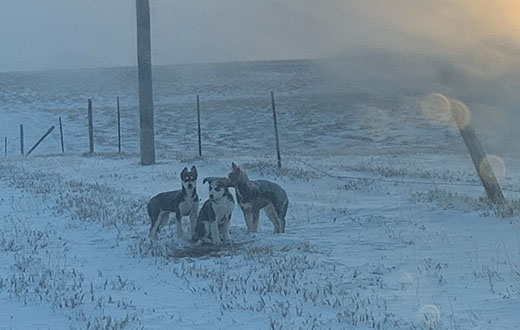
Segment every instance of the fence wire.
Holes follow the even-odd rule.
[[[462,186],[482,188],[482,184],[469,182],[453,182],[431,181],[403,180],[396,180],[379,178],[369,177],[371,178],[366,177],[343,175],[335,175],[321,169],[309,163],[295,157],[291,156],[287,156],[285,157],[304,165],[310,169],[314,170],[317,174],[321,174],[328,177],[336,179],[345,180],[368,180],[372,181],[396,184],[419,185],[427,185],[450,186]],[[520,190],[511,189],[502,187],[502,190],[510,192],[520,193]]]

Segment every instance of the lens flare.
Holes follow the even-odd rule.
[[[471,114],[469,108],[464,103],[459,100],[449,98],[439,93],[432,93],[425,97],[421,103],[421,109],[424,117],[430,120],[440,122],[451,125],[455,125],[461,129],[465,128],[471,120]]]
[[[423,114],[426,118],[430,120],[437,121],[445,123],[449,123],[452,119],[451,118],[451,103],[449,99],[443,95],[439,93],[433,93],[426,96],[422,101],[420,106]]]
[[[451,110],[452,114],[457,126],[461,129],[465,128],[468,124],[470,122],[471,116],[469,108],[462,102],[458,100],[454,99],[450,99],[451,106]]]
[[[481,173],[484,173],[484,176],[490,176],[491,174],[490,168],[495,175],[496,179],[500,182],[504,180],[506,176],[507,170],[505,162],[502,158],[496,155],[489,154],[481,161],[480,166]]]
[[[441,317],[441,313],[438,307],[434,305],[428,304],[420,308],[417,314],[418,319],[429,329],[432,329],[439,324]]]

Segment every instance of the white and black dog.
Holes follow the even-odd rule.
[[[230,241],[229,234],[229,227],[232,213],[234,206],[234,200],[228,188],[230,184],[228,178],[214,177],[204,178],[203,183],[209,182],[209,199],[205,201],[199,213],[194,234],[192,236],[192,240],[198,244],[205,243],[212,243],[219,246],[223,241]]]
[[[180,175],[182,183],[182,189],[174,191],[160,193],[152,198],[148,203],[147,208],[151,221],[151,226],[149,235],[151,239],[156,239],[159,231],[163,227],[168,223],[170,213],[175,213],[177,224],[177,233],[179,237],[183,235],[182,224],[182,217],[189,216],[190,222],[190,234],[194,233],[198,213],[199,199],[196,188],[198,175],[196,167],[192,166],[190,172],[185,166]]]
[[[289,200],[284,189],[277,184],[266,180],[249,180],[248,175],[233,162],[232,165],[232,171],[228,176],[230,185],[234,187],[236,192],[237,200],[243,212],[248,232],[258,232],[260,210],[263,209],[268,217],[274,225],[274,233],[284,233],[286,224],[286,216],[288,208]]]

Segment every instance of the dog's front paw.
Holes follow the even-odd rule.
[[[219,239],[214,239],[213,242],[214,245],[221,245],[222,243],[222,241],[218,238]]]
[[[183,232],[182,226],[178,225],[177,228],[177,236],[178,238],[182,238],[184,235],[184,230]]]
[[[222,242],[227,243],[229,243],[231,240],[229,234],[225,235],[227,234],[225,234],[220,237]]]
[[[213,243],[211,239],[211,238],[202,237],[201,239],[200,237],[200,241],[205,244],[211,244]]]

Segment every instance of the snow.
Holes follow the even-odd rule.
[[[418,98],[406,97],[377,102],[341,94],[309,94],[304,83],[289,79],[282,84],[264,67],[258,64],[259,76],[291,89],[278,102],[283,169],[277,170],[269,111],[269,94],[262,109],[262,94],[229,91],[245,81],[233,77],[231,87],[206,95],[211,111],[206,111],[203,158],[196,157],[196,122],[180,109],[191,101],[192,89],[177,98],[157,90],[157,120],[158,164],[150,166],[138,165],[136,114],[126,113],[123,155],[116,153],[113,119],[109,119],[112,99],[99,92],[96,134],[97,154],[84,154],[88,149],[85,126],[80,91],[53,99],[52,94],[37,110],[22,104],[9,111],[12,97],[3,100],[1,129],[15,142],[19,123],[43,134],[59,114],[65,118],[67,154],[59,154],[58,132],[54,132],[29,158],[17,156],[14,149],[0,163],[0,329],[385,329],[516,329],[520,323],[520,230],[517,186],[519,169],[514,155],[502,154],[509,171],[503,180],[507,199],[512,200],[513,217],[500,218],[483,198],[483,190],[455,129],[421,119]],[[149,220],[144,207],[149,198],[159,192],[180,187],[179,173],[184,166],[196,165],[199,172],[198,192],[203,201],[209,196],[201,177],[227,175],[233,161],[239,163],[252,179],[274,180],[287,190],[290,201],[285,234],[272,234],[272,223],[262,214],[259,234],[247,233],[241,211],[235,207],[230,228],[232,244],[216,247],[194,248],[188,237],[177,238],[174,223],[165,228],[154,245],[148,239]],[[324,116],[313,107],[345,107],[350,111],[333,111]],[[30,133],[27,138],[36,140],[39,135]],[[302,103],[291,104],[298,97]]]

